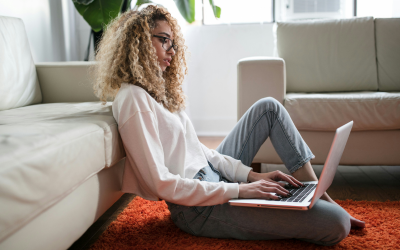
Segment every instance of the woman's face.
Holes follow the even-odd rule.
[[[164,39],[159,37],[155,37],[153,36],[152,39],[152,43],[156,50],[157,58],[158,56],[158,61],[163,72],[164,71],[165,71],[168,66],[169,66],[173,56],[175,55],[175,51],[174,48],[169,49],[169,51],[167,51],[163,48],[163,43]],[[156,26],[153,31],[152,35],[161,36],[164,37],[171,38],[169,39],[174,40],[173,34],[171,28],[167,22],[168,21],[156,21]],[[170,42],[167,38],[164,47],[168,49],[168,43],[171,43]]]

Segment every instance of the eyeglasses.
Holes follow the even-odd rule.
[[[166,37],[155,35],[152,36],[155,37],[163,39],[162,42],[162,47],[167,51],[169,51],[173,47],[176,52],[178,49],[178,47],[175,43],[174,45],[174,41],[167,37]]]

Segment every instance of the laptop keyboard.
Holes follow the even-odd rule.
[[[301,202],[316,188],[317,184],[305,184],[305,186],[304,187],[296,188],[285,188],[293,195],[290,197],[283,197],[279,200],[281,201],[286,202]],[[280,197],[282,196],[277,196]]]

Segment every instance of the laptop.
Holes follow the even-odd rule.
[[[332,183],[334,177],[351,130],[353,125],[353,120],[337,129],[330,149],[321,174],[319,181],[302,182],[306,185],[300,188],[287,188],[293,196],[287,198],[283,197],[279,200],[251,199],[233,199],[229,200],[230,205],[235,206],[242,206],[268,208],[298,210],[307,210],[311,209],[318,199],[322,196]]]

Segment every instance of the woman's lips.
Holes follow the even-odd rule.
[[[170,67],[170,64],[168,60],[166,58],[164,61],[168,67],[169,65]]]

